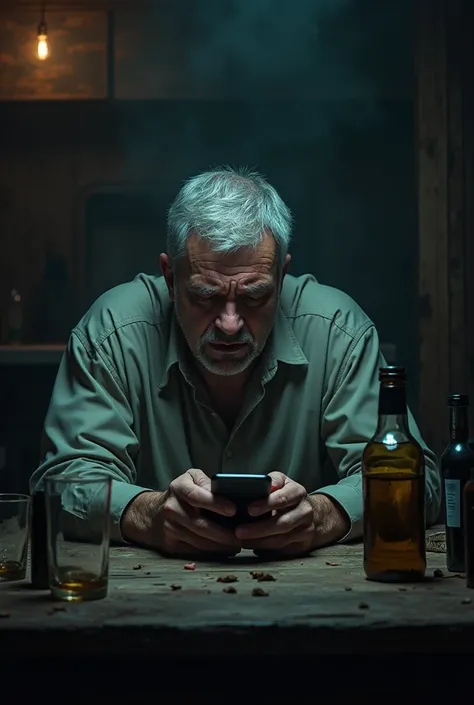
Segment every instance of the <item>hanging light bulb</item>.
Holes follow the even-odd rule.
[[[38,41],[37,46],[37,55],[38,59],[43,60],[47,59],[50,53],[49,48],[47,34],[47,27],[45,19],[45,10],[43,5],[41,12],[41,17],[37,32],[37,37]]]
[[[47,35],[47,30],[45,25],[39,25],[38,30],[38,36],[37,55],[39,60],[45,60],[49,55],[49,49]]]

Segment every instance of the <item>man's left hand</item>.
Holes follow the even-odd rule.
[[[316,548],[336,542],[345,536],[349,529],[349,520],[345,512],[329,497],[323,494],[307,495],[305,488],[280,472],[271,472],[272,488],[270,495],[266,500],[260,500],[249,506],[248,511],[254,517],[272,511],[272,516],[257,522],[243,525],[236,528],[236,536],[242,540],[243,548],[251,548],[257,553],[265,554],[270,553],[288,557],[302,555]]]

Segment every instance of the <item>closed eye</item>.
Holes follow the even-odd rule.
[[[266,303],[270,297],[270,293],[266,293],[268,294],[262,295],[251,296],[249,295],[244,297],[244,302],[246,306],[252,307],[256,307],[262,305]]]
[[[202,306],[206,306],[210,305],[213,301],[215,301],[217,297],[210,295],[192,295],[192,302]]]

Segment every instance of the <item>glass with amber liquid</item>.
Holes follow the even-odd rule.
[[[0,582],[23,580],[26,576],[30,519],[30,496],[12,493],[0,493]]]
[[[111,478],[98,472],[89,471],[83,475],[61,474],[46,477],[44,481],[47,531],[47,558],[49,586],[53,596],[57,599],[73,602],[106,598],[108,587]],[[89,507],[87,512],[77,510],[78,505],[82,509],[81,501]]]
[[[448,398],[448,404],[450,415],[450,438],[448,444],[440,458],[440,468],[443,481],[444,505],[446,532],[446,561],[448,572],[465,572],[464,519],[463,492],[465,484],[469,481],[472,467],[474,469],[474,453],[469,444],[469,397],[465,394],[451,394]]]
[[[386,582],[402,582],[423,579],[426,568],[425,529],[425,480],[424,457],[421,446],[409,431],[405,387],[406,377],[404,367],[391,366],[379,369],[380,382],[377,429],[373,437],[365,447],[362,460],[363,490],[364,571],[368,579]]]

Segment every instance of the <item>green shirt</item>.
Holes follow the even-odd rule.
[[[308,493],[321,492],[335,499],[346,510],[352,524],[347,539],[362,535],[361,455],[365,445],[375,432],[379,389],[378,368],[385,364],[374,324],[351,298],[339,290],[319,284],[311,275],[285,277],[273,331],[248,387],[246,401],[231,433],[214,412],[193,368],[162,277],[142,275],[101,295],[73,331],[59,369],[45,423],[43,461],[32,477],[32,489],[47,473],[85,473],[100,470],[112,477],[111,539],[121,542],[120,519],[127,504],[144,489],[165,490],[173,479],[193,466],[206,472],[263,473],[278,470],[305,486]],[[428,523],[435,522],[440,506],[440,480],[435,456],[426,446],[410,413],[409,420],[412,433],[423,445],[426,463],[426,514]],[[71,512],[86,519],[93,510],[86,498],[76,495]]]

